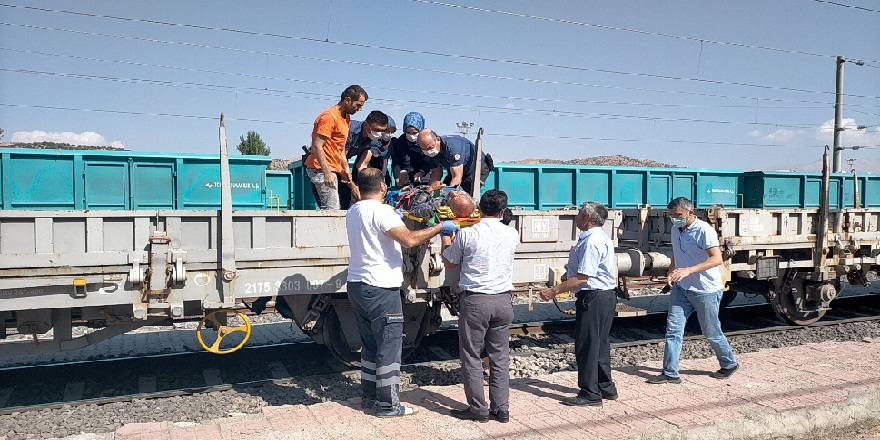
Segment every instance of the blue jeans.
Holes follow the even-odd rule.
[[[663,367],[663,374],[672,377],[679,377],[679,359],[686,321],[690,314],[695,311],[703,334],[714,351],[721,368],[732,368],[737,365],[733,352],[721,328],[718,313],[723,290],[711,293],[699,293],[682,289],[679,285],[675,284],[670,293]]]

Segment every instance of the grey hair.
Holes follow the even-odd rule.
[[[590,201],[582,203],[579,214],[587,219],[591,225],[600,227],[603,226],[608,216],[607,208],[602,204],[597,202]]]
[[[678,197],[669,202],[666,209],[672,210],[677,209],[681,209],[687,211],[692,211],[694,208],[692,201],[684,197]]]

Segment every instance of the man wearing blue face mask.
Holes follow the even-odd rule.
[[[440,136],[431,129],[423,129],[418,136],[418,142],[422,153],[432,164],[429,185],[432,190],[438,189],[444,185],[451,186],[460,186],[466,193],[471,194],[474,186],[475,150],[474,144],[462,136],[454,135]],[[478,184],[483,184],[492,168],[491,156],[482,153],[480,176]],[[444,168],[447,173],[446,178],[441,182]]]
[[[696,311],[702,332],[715,353],[721,368],[709,376],[719,379],[728,379],[739,367],[728,341],[722,331],[718,314],[724,287],[718,267],[723,263],[717,232],[707,223],[696,218],[692,201],[680,196],[667,205],[669,217],[672,223],[671,238],[673,249],[673,259],[668,271],[667,283],[671,286],[667,319],[666,339],[662,374],[648,379],[651,384],[680,383],[679,370],[679,358],[686,321],[690,314]]]
[[[364,121],[351,120],[348,138],[345,147],[345,154],[347,159],[358,157],[365,151],[368,151],[372,142],[380,139],[383,132],[387,129],[388,121],[388,116],[382,112],[374,110],[370,112]],[[342,184],[339,187],[340,209],[348,209],[350,205],[360,199],[360,195],[356,185],[347,186]],[[357,175],[358,169],[355,167],[352,171],[352,182],[357,182]]]

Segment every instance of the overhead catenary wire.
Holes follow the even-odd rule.
[[[520,138],[554,140],[585,140],[609,142],[648,143],[669,143],[726,146],[780,147],[791,148],[818,148],[820,145],[782,145],[767,143],[744,143],[709,141],[699,141],[675,139],[647,139],[625,138],[588,137],[566,136],[542,136],[496,133],[486,132],[485,136],[492,136],[512,138]],[[216,120],[217,116],[197,115],[190,115],[174,113],[140,112],[133,111],[89,108],[80,108],[53,106],[26,104],[0,103],[0,106],[18,108],[31,108],[47,110],[77,111],[140,116],[173,117],[204,120]],[[275,124],[306,125],[311,125],[311,123],[226,117],[231,121],[236,121]]]
[[[827,4],[840,7],[850,8],[867,12],[880,13],[880,10],[871,9],[859,6],[850,5],[832,1],[824,0],[811,0],[814,2],[820,3]]]
[[[511,60],[402,48],[387,46],[356,43],[264,32],[251,31],[239,29],[125,17],[19,5],[12,5],[0,3],[0,7],[19,8],[48,12],[158,25],[235,33],[239,34],[306,41],[315,43],[341,45],[360,48],[375,49],[411,54],[418,54],[477,61],[559,69],[577,71],[641,77],[669,80],[686,81],[719,85],[724,85],[807,93],[834,94],[829,91],[821,91],[755,84],[732,81],[723,81],[700,78],[692,78],[636,72],[629,72],[606,69],[572,66],[516,60]],[[199,47],[241,51],[279,56],[296,56],[287,54],[273,53],[208,45],[167,41],[155,39],[55,28],[0,22],[0,24],[6,25],[31,27],[39,29],[78,33],[101,36],[175,44],[193,45]],[[480,8],[467,7],[424,0],[411,0],[421,2],[448,5],[470,9],[483,10]],[[401,69],[405,66],[381,65],[367,63],[354,63],[374,66]],[[685,39],[720,44],[720,42],[690,37],[678,37]],[[725,43],[735,46],[759,48],[763,47],[732,43]],[[805,53],[804,54],[836,58],[836,56]],[[670,35],[639,31],[641,33],[665,36]],[[312,57],[316,60],[347,62],[340,60],[320,59]],[[780,50],[771,48],[763,48],[769,50]],[[420,70],[435,71],[428,69],[415,69]],[[788,52],[799,53],[795,51]]]
[[[75,55],[16,49],[0,46],[0,50],[31,55],[37,55],[68,58],[79,60],[147,67],[199,73],[206,73],[264,80],[294,82],[307,84],[328,85],[347,87],[348,83],[322,81],[225,71],[129,61],[105,59]],[[647,102],[635,102],[592,100],[567,100],[543,98],[536,98],[502,95],[504,96],[466,93],[440,90],[421,90],[391,87],[371,86],[372,89],[411,93],[420,93],[484,99],[503,99],[542,102],[548,102],[586,104],[602,104],[663,107],[698,108],[751,108],[752,104],[732,104],[728,105],[678,104]],[[584,86],[648,92],[677,94],[681,93],[703,97],[750,100],[758,100],[763,102],[805,104],[815,104],[811,106],[796,106],[792,105],[766,106],[761,108],[768,109],[823,108],[828,107],[828,102],[824,101],[794,100],[790,99],[689,92],[670,90],[606,86],[595,84],[583,84]],[[876,107],[863,104],[854,104],[848,104],[848,107]]]
[[[64,29],[60,31],[100,36],[131,39],[156,43],[177,44],[201,48],[219,49],[260,54],[266,56],[288,56],[312,61],[346,63],[383,68],[395,68],[443,74],[464,75],[491,79],[524,81],[547,84],[591,87],[724,98],[737,98],[730,95],[619,86],[510,77],[434,69],[413,68],[388,64],[303,56],[280,53],[178,42]],[[549,111],[545,109],[495,108],[488,106],[470,106],[439,102],[385,99],[373,99],[373,101],[395,104],[421,104],[431,108],[477,109],[481,111],[529,115],[534,114],[543,114],[560,117],[585,117],[607,119],[642,119],[651,121],[738,124],[742,122],[704,119],[672,118],[605,113],[600,115],[575,112]],[[93,79],[81,74],[65,74],[70,78],[139,83],[149,85],[178,87],[222,91],[242,91],[249,93],[285,97],[295,94],[312,99],[323,99],[331,95],[316,93],[269,89],[268,84],[262,90],[215,84],[197,83],[186,83],[148,79],[102,77],[95,75]],[[206,30],[236,32],[258,36],[298,39],[323,44],[330,43],[369,49],[393,50],[425,55],[462,57],[457,55],[426,51],[414,51],[407,49],[317,39],[223,28],[117,17],[68,11],[62,12],[93,17],[132,20],[144,23],[190,27]],[[662,107],[699,107],[736,108],[738,105],[697,105],[602,101],[598,100],[564,100],[507,96],[497,96],[447,92],[375,87],[382,90],[391,90],[410,93],[419,92],[463,97],[508,99],[528,102],[605,104]],[[545,68],[572,69],[614,74],[638,76],[680,81],[703,80],[698,78],[689,78],[597,69],[592,69],[515,60],[499,60],[483,57],[463,57],[474,61],[505,62]],[[712,84],[747,86],[800,93],[818,93],[830,95],[834,92],[779,87],[757,84],[717,81]],[[829,105],[824,101],[790,100],[776,98],[738,97],[742,99],[754,99],[763,102],[791,102],[820,105]],[[267,72],[266,76],[256,75],[249,76],[271,80],[296,81],[312,84],[325,84],[344,85],[317,81],[270,77]],[[815,127],[815,124],[788,124],[760,123],[756,122],[747,124],[791,128]],[[57,10],[0,4],[6,6],[57,12]],[[880,96],[844,95],[855,98],[876,99]],[[873,106],[848,103],[846,107],[862,107],[877,108]],[[761,109],[796,107],[771,107],[762,105]],[[39,29],[38,26],[11,24]],[[229,72],[212,71],[218,74],[234,74]],[[42,27],[47,30],[60,30],[56,29]],[[868,115],[873,113],[859,112]]]
[[[446,108],[450,107],[508,114],[541,115],[559,117],[569,117],[595,119],[627,119],[668,122],[703,123],[733,125],[764,126],[783,128],[810,128],[816,125],[811,123],[795,124],[784,124],[769,122],[728,121],[691,118],[676,118],[605,113],[589,113],[566,111],[551,109],[528,109],[483,105],[453,104],[414,100],[397,100],[378,98],[375,102],[390,104],[396,104],[419,105],[430,108]],[[188,89],[198,89],[248,93],[259,95],[289,98],[297,94],[304,94],[303,98],[324,100],[333,98],[333,95],[313,93],[236,87],[211,84],[114,77],[91,75],[28,70],[19,70],[0,68],[0,72],[7,72],[79,79],[173,87]]]
[[[817,57],[828,57],[833,58],[837,56],[812,52],[740,43],[685,36],[613,26],[582,22],[568,19],[562,19],[498,10],[431,0],[409,0],[418,3],[423,3],[452,8],[458,8],[468,10],[530,19],[549,22],[625,32],[648,36],[652,36],[702,43],[753,49],[776,52]],[[880,61],[870,61],[876,63],[880,63]]]

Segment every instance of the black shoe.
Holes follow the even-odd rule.
[[[562,399],[561,403],[566,405],[573,406],[602,406],[602,399],[594,400],[588,399],[579,395],[575,395],[575,396]]]
[[[738,364],[730,368],[722,368],[714,373],[710,374],[711,377],[718,379],[726,379],[733,375],[738,369],[739,365]]]
[[[489,418],[497,421],[503,423],[508,423],[510,419],[509,411],[502,411],[501,410],[494,412],[490,412],[489,417]]]
[[[471,412],[469,408],[463,409],[454,409],[450,410],[450,414],[454,417],[463,420],[468,420],[477,421],[483,423],[488,422],[489,418],[489,414],[483,415],[479,415]]]
[[[601,391],[601,393],[602,399],[609,400],[617,400],[618,398],[618,394],[616,393],[608,393],[604,391]]]
[[[681,379],[678,377],[674,377],[668,376],[664,374],[660,374],[660,375],[652,377],[647,380],[647,383],[654,384],[667,384],[665,383],[677,384],[681,383]]]

